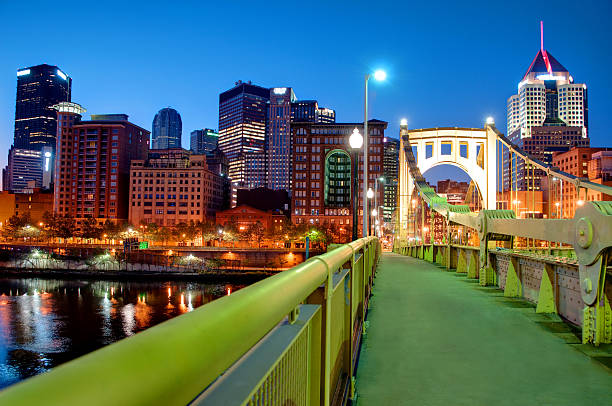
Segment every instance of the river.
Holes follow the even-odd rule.
[[[60,364],[132,335],[164,321],[190,311],[221,296],[229,294],[242,286],[229,284],[206,284],[194,282],[150,282],[70,280],[27,278],[0,278],[0,389],[26,378],[46,371]]]

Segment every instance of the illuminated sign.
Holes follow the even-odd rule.
[[[18,78],[20,76],[22,76],[30,74],[30,69],[27,69],[19,71],[17,73]]]
[[[288,88],[274,88],[273,91],[274,95],[275,94],[281,95],[286,93],[287,89]]]
[[[539,80],[545,80],[543,81],[550,80],[562,80],[566,79],[562,76],[556,76],[549,74],[540,74],[542,75],[538,75],[535,77]]]
[[[61,72],[58,68],[57,73],[64,81],[65,79],[66,81],[67,77],[63,72]]]

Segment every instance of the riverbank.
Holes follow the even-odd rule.
[[[192,272],[178,272],[166,271],[162,272],[138,271],[110,271],[90,270],[48,269],[17,269],[4,267],[0,269],[0,277],[23,278],[33,277],[47,279],[82,279],[111,280],[158,281],[162,280],[181,281],[189,281],[205,283],[209,283],[226,282],[244,284],[250,284],[266,278],[277,273],[272,271],[246,271],[224,270],[207,271],[202,273]]]

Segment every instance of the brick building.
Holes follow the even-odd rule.
[[[31,193],[19,193],[15,194],[15,201],[14,210],[15,214],[20,215],[29,214],[29,215],[34,226],[43,220],[43,216],[46,212],[53,213],[53,193],[49,191],[44,191],[36,187]]]
[[[201,221],[214,218],[216,212],[229,207],[229,179],[221,174],[216,170],[210,170],[207,161],[207,155],[195,155],[184,149],[151,150],[146,159],[132,160],[130,174],[129,220],[132,225],[153,223],[162,226],[173,226],[177,224]]]
[[[552,159],[552,165],[563,171],[578,177],[584,178],[600,183],[606,181],[606,168],[606,156],[612,155],[612,150],[606,148],[586,147],[575,147],[566,152],[555,154]],[[587,198],[586,192],[583,189],[579,194],[574,185],[567,182],[561,182],[557,179],[552,178],[550,188],[551,204],[556,206],[556,202],[560,204],[559,215],[565,218],[572,218],[577,205],[582,204]],[[591,170],[589,172],[589,166],[592,161]],[[603,168],[600,164],[604,162]],[[592,160],[596,155],[596,160]]]
[[[216,213],[216,222],[218,225],[225,226],[230,220],[234,219],[236,222],[238,227],[238,231],[242,232],[248,229],[249,226],[260,222],[266,231],[279,230],[284,226],[282,224],[290,220],[281,212],[272,210],[268,211],[260,210],[247,205],[240,205],[233,208]]]
[[[131,160],[145,158],[149,147],[149,132],[142,128],[128,121],[128,116],[124,114],[92,115],[91,121],[80,121],[82,109],[68,106],[64,109],[58,109],[58,127],[56,153],[54,209],[57,214],[70,216],[78,220],[85,218],[95,218],[101,223],[108,219],[114,222],[128,221],[129,186],[129,169]]]
[[[294,224],[308,223],[318,225],[333,225],[338,227],[340,231],[350,235],[353,215],[353,196],[354,158],[348,140],[355,127],[363,134],[363,123],[292,123],[293,152],[292,161],[292,211],[291,218]],[[388,123],[377,120],[370,120],[368,124],[369,134],[369,164],[368,185],[375,191],[375,181],[383,175],[383,145],[384,133]],[[363,188],[363,147],[360,154],[358,174],[359,184],[358,191],[359,207],[362,208]],[[379,186],[377,201],[379,205],[383,205],[384,188]],[[362,209],[359,209],[360,230],[363,217]],[[372,198],[372,209],[374,203]]]

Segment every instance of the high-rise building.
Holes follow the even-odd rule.
[[[180,114],[174,109],[168,107],[160,110],[154,117],[152,127],[152,139],[151,144],[153,149],[181,148],[182,126],[182,122]]]
[[[575,83],[568,70],[545,49],[541,40],[541,47],[518,86],[518,93],[510,97],[507,102],[508,139],[534,157],[548,164],[552,163],[552,153],[566,151],[573,147],[589,147],[587,89],[585,84]],[[522,160],[518,160],[504,147],[502,151],[504,171],[503,175],[504,189],[527,190],[540,190],[543,172],[539,170],[532,171]]]
[[[218,173],[211,171],[207,164],[207,156],[203,154],[193,154],[189,151],[182,149],[168,149],[166,150],[151,150],[146,159],[132,160],[131,164],[129,218],[130,222],[135,225],[142,223],[154,223],[161,226],[172,226],[182,223],[196,222],[214,218],[217,211],[227,209],[229,205],[229,194],[224,194],[224,182],[229,188],[229,180]]]
[[[197,154],[209,154],[218,147],[219,135],[217,131],[210,129],[206,128],[192,131],[190,135],[190,149],[192,153]]]
[[[335,123],[335,111],[331,109],[319,107],[317,100],[301,100],[291,103],[291,121],[296,122],[330,123]]]
[[[400,143],[398,139],[388,137],[384,137],[383,142],[383,164],[384,190],[383,209],[382,213],[383,217],[383,222],[387,229],[393,230],[395,222],[395,212],[397,204],[397,195],[399,176],[398,167],[399,169],[399,153]]]
[[[15,120],[14,145],[17,149],[40,150],[45,146],[55,149],[57,128],[55,111],[51,108],[54,104],[71,100],[71,83],[72,79],[56,66],[44,64],[17,70],[17,86]]]
[[[108,219],[117,222],[128,220],[129,184],[129,173],[131,161],[146,158],[149,148],[149,132],[142,128],[128,121],[128,116],[124,114],[92,115],[90,122],[79,120],[80,113],[78,107],[68,111],[59,111],[62,123],[69,124],[61,127],[57,142],[58,151],[56,160],[54,200],[54,209],[56,213],[73,217],[78,221],[85,218],[95,218],[101,223]]]
[[[358,194],[359,208],[358,218],[362,223],[363,215],[362,209],[363,199],[363,150],[359,154],[358,174],[354,174],[354,164],[355,154],[349,146],[348,138],[356,127],[363,133],[363,123],[319,123],[297,122],[292,124],[293,147],[292,166],[293,172],[292,195],[292,209],[291,218],[295,224],[304,224],[327,225],[336,229],[340,235],[350,239],[352,231],[353,199],[354,193],[352,180],[356,175],[359,180]],[[387,122],[371,119],[368,123],[369,138],[368,171],[368,186],[375,191],[375,181],[383,175],[383,140]],[[377,203],[382,204],[384,195],[383,188],[378,188]],[[373,209],[374,200],[370,201]]]
[[[229,162],[229,175],[234,187],[254,187],[265,186],[265,144],[267,113],[267,106],[271,90],[262,87],[238,81],[235,87],[220,94],[219,99],[219,147],[227,157]]]
[[[22,149],[12,146],[9,150],[8,159],[8,163],[3,172],[3,189],[15,193],[26,193],[34,188],[50,189],[51,185],[51,181],[53,150],[50,146],[45,146],[40,150]]]
[[[267,187],[276,190],[290,190],[291,184],[291,133],[292,103],[295,102],[296,98],[292,88],[282,87],[270,89],[270,103],[268,109],[268,119],[266,125],[266,144],[267,166],[266,170],[267,180]]]

